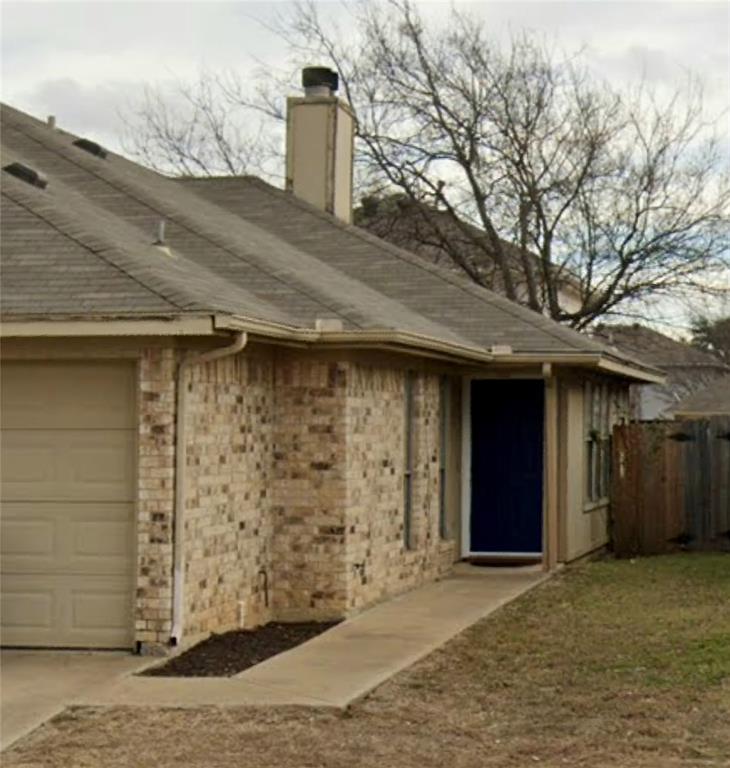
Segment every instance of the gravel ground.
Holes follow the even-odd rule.
[[[730,766],[730,555],[682,555],[635,561],[604,561],[572,568],[484,620],[345,711],[296,708],[259,708],[174,710],[146,708],[70,709],[3,754],[3,768],[147,767],[362,768],[524,768],[531,765],[639,768]]]

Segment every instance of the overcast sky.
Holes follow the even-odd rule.
[[[112,149],[119,150],[122,131],[119,115],[141,100],[145,84],[164,86],[176,80],[192,79],[201,68],[253,72],[262,61],[280,69],[288,61],[284,43],[265,27],[289,7],[287,2],[81,2],[10,2],[2,0],[2,100],[41,118],[53,114],[62,128],[94,139]],[[657,87],[670,89],[692,72],[705,82],[707,102],[715,114],[725,110],[724,124],[730,146],[730,3],[698,0],[683,2],[627,2],[599,0],[481,2],[457,3],[484,18],[494,36],[500,39],[526,28],[546,35],[568,52],[583,48],[588,61],[599,74],[615,82],[636,82],[643,76]],[[449,2],[419,2],[422,11],[430,18],[449,13]],[[320,2],[322,16],[346,17],[340,3]],[[717,313],[717,302],[711,302],[706,309]]]
[[[276,13],[287,9],[286,2],[93,2],[2,2],[2,99],[39,117],[55,114],[61,127],[92,137],[113,148],[118,147],[119,111],[139,100],[144,84],[192,77],[200,67],[233,69],[243,73],[255,68],[254,59],[281,66],[287,58],[283,42],[258,22],[270,22]],[[585,45],[588,58],[600,73],[611,79],[636,80],[643,74],[657,84],[670,86],[690,71],[704,78],[710,103],[716,109],[727,108],[730,101],[730,4],[726,2],[611,2],[604,0],[573,0],[569,2],[477,2],[466,4],[472,11],[484,16],[496,36],[503,36],[526,27],[547,34],[569,51]],[[448,3],[427,2],[420,5],[429,16],[449,12]],[[341,14],[339,3],[321,2],[322,11]]]

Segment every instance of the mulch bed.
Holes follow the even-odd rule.
[[[164,664],[139,673],[148,676],[203,677],[221,677],[234,675],[280,653],[295,647],[324,632],[340,622],[329,622],[271,623],[252,630],[235,630],[221,634],[215,634]]]

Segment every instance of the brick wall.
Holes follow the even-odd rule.
[[[345,367],[335,362],[318,361],[311,356],[281,355],[276,365],[274,448],[274,557],[273,590],[275,615],[282,620],[321,619],[342,616],[345,611],[347,586],[344,557],[346,486]]]
[[[242,604],[247,626],[274,618],[284,620],[336,618],[445,573],[453,560],[454,543],[440,541],[438,521],[438,451],[439,447],[438,376],[422,372],[416,376],[415,405],[412,547],[403,547],[404,382],[406,371],[390,365],[320,359],[310,354],[249,348],[238,356],[189,368],[186,383],[185,641],[240,626]],[[137,639],[145,643],[168,643],[171,629],[175,443],[175,353],[171,350],[146,350],[140,361],[140,401]]]
[[[191,367],[186,374],[186,404],[185,615],[184,633],[187,642],[196,637],[239,627],[255,625],[270,618],[266,592],[271,569],[272,513],[272,431],[274,396],[272,355],[244,351],[239,355]]]
[[[176,359],[172,349],[151,349],[142,351],[138,371],[138,410],[139,414],[138,451],[137,556],[137,576],[135,610],[135,640],[144,644],[168,643],[172,621],[172,581],[175,445],[175,381]]]
[[[421,372],[415,377],[413,442],[414,460],[411,535],[409,549],[404,544],[404,514],[405,370],[353,363],[347,371],[347,522],[348,610],[353,610],[445,574],[453,563],[454,541],[441,541],[439,533],[439,377]]]

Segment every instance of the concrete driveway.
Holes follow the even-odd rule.
[[[3,650],[0,655],[0,747],[4,749],[16,740],[79,699],[103,689],[125,675],[154,662],[150,657],[142,657],[123,652],[102,652]]]

